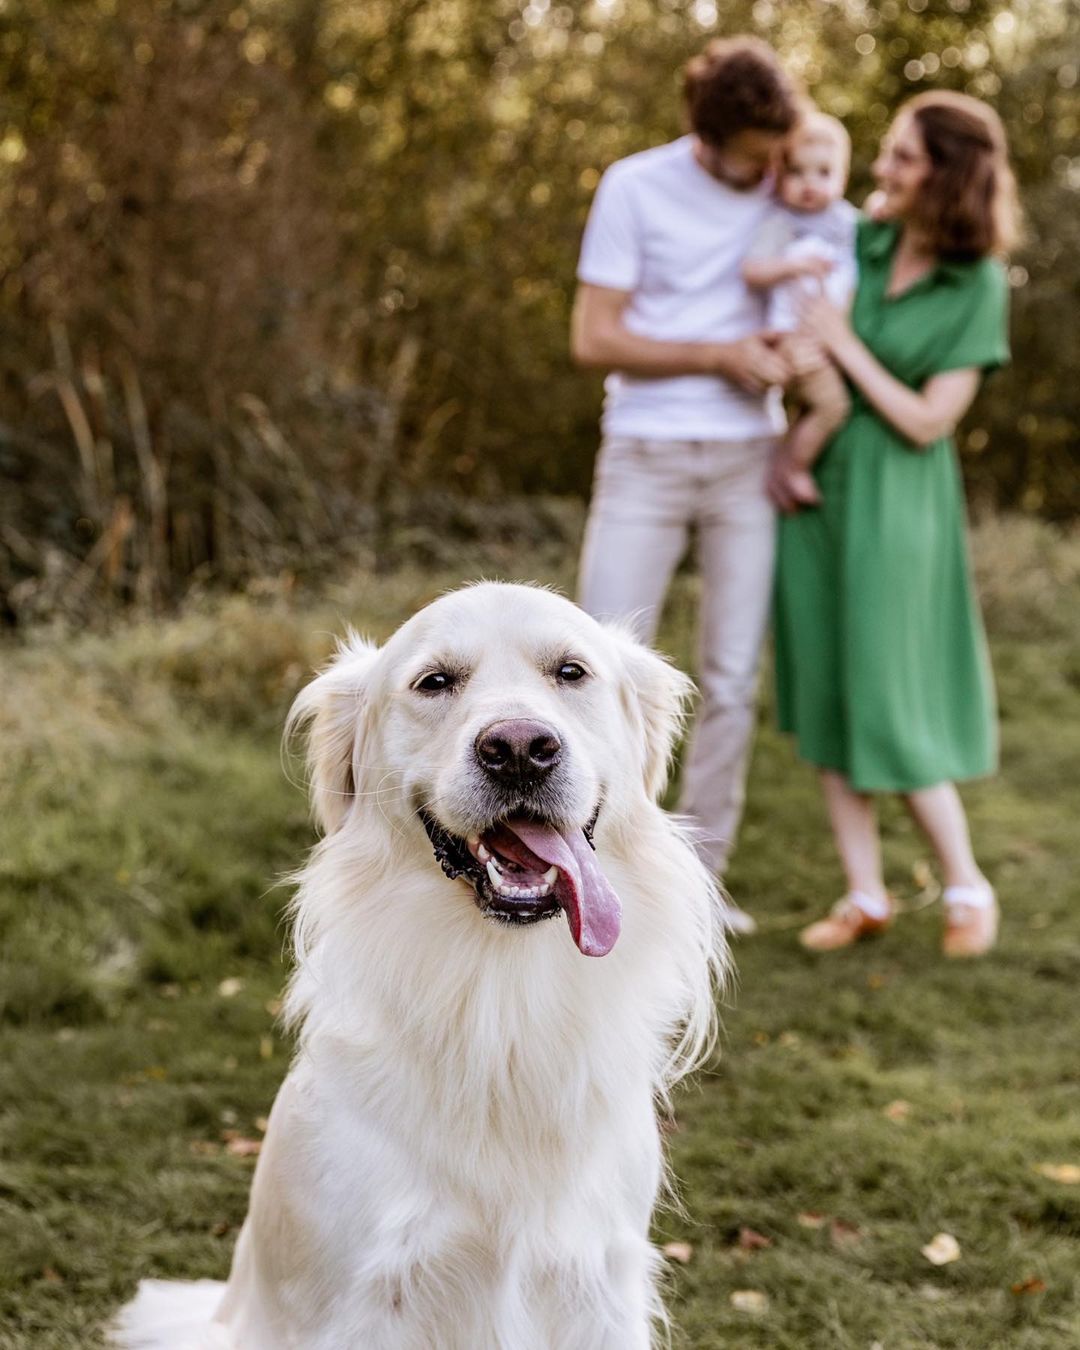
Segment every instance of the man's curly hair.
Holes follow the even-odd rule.
[[[781,66],[775,52],[763,41],[749,35],[711,41],[703,51],[688,62],[684,74],[684,95],[691,129],[706,143],[719,147],[744,130],[785,133],[794,126],[799,114],[799,96],[793,83]]]

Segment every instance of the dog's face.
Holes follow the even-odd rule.
[[[600,625],[568,601],[540,588],[485,583],[445,596],[414,616],[380,649],[355,640],[345,647],[329,670],[298,697],[291,721],[309,721],[312,782],[317,814],[326,833],[357,827],[361,817],[376,811],[399,833],[425,847],[432,866],[469,887],[483,915],[507,924],[529,925],[566,911],[575,941],[585,954],[604,955],[619,936],[619,904],[593,852],[592,831],[604,813],[625,822],[644,798],[654,798],[661,789],[688,686],[687,679],[621,631]]]

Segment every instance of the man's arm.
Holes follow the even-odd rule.
[[[712,375],[730,380],[748,392],[759,394],[771,385],[786,383],[791,373],[786,363],[776,350],[768,334],[759,334],[731,343],[688,342],[666,342],[636,334],[626,327],[623,316],[633,292],[581,283],[578,288],[571,323],[571,353],[575,361],[583,367],[623,371],[643,378],[662,378],[688,374]]]

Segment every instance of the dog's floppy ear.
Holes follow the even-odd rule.
[[[688,704],[694,690],[694,682],[666,659],[638,641],[626,625],[604,625],[614,639],[621,655],[626,674],[623,695],[629,710],[642,729],[645,789],[652,799],[658,798],[666,785],[674,746],[685,720]]]
[[[330,664],[298,694],[289,712],[285,728],[286,744],[299,733],[306,732],[307,774],[313,814],[323,834],[329,834],[338,829],[355,797],[354,752],[366,704],[365,686],[369,671],[379,651],[378,647],[350,630]]]

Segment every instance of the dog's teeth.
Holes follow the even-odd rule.
[[[496,863],[493,858],[489,858],[486,862],[486,870],[493,886],[498,890],[502,889],[505,883]]]
[[[559,870],[556,865],[552,865],[543,875],[542,880],[549,889],[558,880]]]
[[[474,848],[476,855],[480,862],[485,864],[492,860],[493,855],[478,839],[474,844]]]

